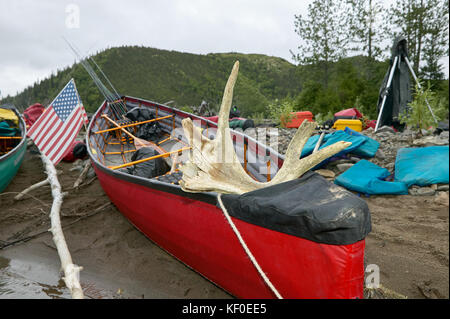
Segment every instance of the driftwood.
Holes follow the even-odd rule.
[[[85,179],[90,167],[91,167],[91,162],[88,160],[84,165],[84,167],[79,176],[75,182],[73,186],[73,188],[77,188],[84,180]]]
[[[286,152],[284,164],[270,182],[262,182],[256,181],[246,173],[235,152],[229,130],[229,113],[232,105],[233,89],[238,75],[239,63],[238,60],[234,66],[225,88],[222,103],[219,114],[217,134],[213,141],[202,135],[201,128],[194,125],[191,119],[187,118],[182,121],[184,132],[192,148],[189,161],[180,168],[184,174],[180,184],[183,190],[189,192],[196,192],[213,191],[221,193],[233,193],[240,194],[298,178],[306,172],[324,160],[352,144],[348,142],[338,142],[304,158],[300,159],[302,149],[316,127],[316,123],[304,121],[291,141]]]
[[[20,200],[27,194],[31,191],[45,185],[49,184],[49,180],[48,178],[42,181],[32,185],[24,190],[14,197],[14,200]]]
[[[76,299],[83,299],[84,297],[82,289],[79,280],[79,273],[83,268],[72,263],[72,259],[63,234],[59,214],[63,199],[63,195],[61,192],[61,187],[58,180],[56,170],[53,164],[46,156],[42,154],[41,158],[48,176],[48,180],[51,186],[53,201],[50,214],[51,224],[51,231],[53,235],[53,240],[56,246],[61,262],[64,275],[63,279],[66,285],[69,289],[73,298]]]
[[[31,191],[43,186],[44,186],[50,183],[48,178],[40,182],[36,183],[25,189],[21,192],[17,194],[14,198],[14,200],[20,200]],[[57,175],[61,174],[63,172],[59,170],[55,172],[57,173]]]

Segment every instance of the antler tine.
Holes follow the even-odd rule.
[[[304,146],[313,132],[316,126],[316,123],[307,121],[303,121],[290,143],[285,155],[285,160],[282,167],[277,173],[272,180],[274,184],[293,179],[298,178],[311,168],[313,168],[327,158],[339,152],[352,144],[349,142],[338,142],[304,158],[300,159],[301,154]]]
[[[239,70],[239,61],[236,61],[226,84],[219,113],[218,120],[218,129],[217,134],[222,137],[229,136],[229,134],[225,134],[226,128],[229,128],[229,116],[232,103],[234,86],[236,82]]]
[[[273,179],[274,183],[286,180],[286,176],[293,174],[294,167],[298,165],[300,161],[300,156],[304,146],[311,135],[315,128],[316,124],[305,120],[300,126],[297,130],[294,136],[288,146],[287,150],[285,154],[285,159],[283,165],[274,177]]]

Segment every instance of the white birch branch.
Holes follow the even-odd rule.
[[[24,196],[31,191],[40,187],[48,184],[49,183],[49,179],[47,177],[47,179],[32,185],[24,190],[14,197],[15,200],[21,200],[23,197]]]
[[[83,268],[72,263],[72,259],[63,234],[59,214],[63,199],[63,196],[61,192],[61,187],[58,180],[56,170],[53,164],[45,155],[41,154],[41,158],[48,176],[48,180],[51,186],[53,202],[50,214],[51,224],[51,231],[53,235],[53,240],[56,246],[61,262],[62,268],[64,272],[63,280],[71,293],[73,299],[83,299],[84,297],[81,286],[79,282],[79,273]]]

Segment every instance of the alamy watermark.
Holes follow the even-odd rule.
[[[368,264],[365,270],[366,274],[365,284],[366,288],[376,289],[380,287],[380,270],[378,265],[374,264]]]
[[[245,131],[239,128],[231,130],[228,127],[225,134],[231,134],[233,144],[226,144],[218,143],[215,156],[210,158],[212,164],[220,163],[227,164],[233,162],[233,154],[236,153],[238,161],[242,164],[252,164],[260,174],[266,174],[275,175],[281,163],[278,163],[278,156],[274,155],[278,152],[280,131],[276,128],[247,128]],[[202,129],[193,131],[192,141],[183,141],[192,144],[193,148],[199,150],[203,149],[204,137],[213,140],[216,138],[217,128],[212,127],[206,128],[202,128],[200,120],[194,120],[194,126]],[[175,128],[172,132],[172,137],[181,140],[184,135],[183,128]],[[183,147],[183,143],[175,143],[170,147],[170,151],[174,151]],[[188,156],[185,152],[180,159],[188,160]],[[266,150],[265,145],[269,146],[271,150]]]
[[[71,3],[73,4],[68,4],[65,8],[66,17],[65,22],[66,27],[69,29],[76,29],[80,28],[80,7],[76,4]]]

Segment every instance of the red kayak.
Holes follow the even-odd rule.
[[[239,298],[276,298],[274,294],[255,268],[217,204],[217,194],[212,192],[192,193],[183,191],[178,184],[181,174],[177,169],[163,172],[157,171],[162,155],[154,155],[150,161],[139,159],[134,141],[125,130],[136,136],[155,133],[159,137],[151,141],[168,154],[185,154],[188,145],[181,128],[181,120],[188,117],[204,129],[202,133],[209,137],[213,135],[217,124],[204,118],[164,105],[132,97],[124,97],[116,103],[104,102],[93,117],[89,125],[86,143],[95,170],[103,189],[121,213],[138,229],[150,239],[177,259],[232,295]],[[232,196],[224,199],[233,221],[259,265],[283,298],[363,298],[364,274],[364,237],[370,229],[370,216],[361,199],[350,197],[354,206],[343,208],[341,202],[335,200],[330,207],[325,201],[297,202],[299,194],[306,194],[310,188],[313,195],[319,191],[309,186],[318,182],[322,191],[335,190],[337,186],[326,181],[314,172],[306,177],[265,191]],[[236,151],[246,171],[255,178],[263,181],[273,176],[283,163],[283,156],[239,131],[231,131],[233,138],[244,143],[236,143]],[[136,117],[133,121],[125,119],[124,114],[131,111],[152,113],[152,117],[143,121]],[[137,175],[137,166],[144,163],[149,164],[154,176]],[[272,199],[282,201],[280,211],[273,210]],[[270,165],[269,173],[261,173],[261,166]],[[363,234],[348,233],[357,231],[366,228]],[[284,200],[290,194],[298,194]],[[348,219],[337,222],[343,216]]]

